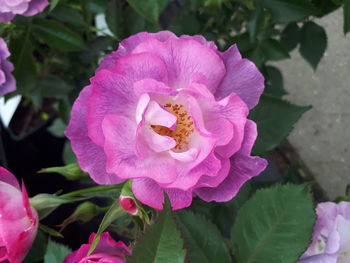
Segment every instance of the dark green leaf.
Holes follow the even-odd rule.
[[[63,235],[59,232],[52,228],[42,224],[40,224],[39,227],[42,231],[49,234],[50,236],[55,237],[63,238]]]
[[[278,41],[274,39],[268,39],[263,41],[262,40],[261,47],[262,51],[265,58],[268,60],[276,61],[285,59],[290,58],[290,57],[286,48]]]
[[[201,215],[195,214],[188,212],[181,211],[176,213],[176,221],[177,221],[185,241],[185,246],[187,249],[187,254],[186,259],[190,262],[197,263],[195,262],[206,263],[218,262],[223,263],[230,263],[231,261],[229,254],[228,249],[217,228],[214,224],[210,222]]]
[[[77,159],[73,151],[72,150],[69,140],[68,139],[65,143],[63,151],[63,160],[65,164],[76,163],[77,161]]]
[[[266,95],[263,95],[260,100],[258,106],[253,109],[250,114],[250,119],[254,120],[257,124],[259,135],[255,143],[253,151],[256,154],[262,154],[278,146],[281,141],[288,136],[294,125],[296,123],[303,113],[310,109],[310,106],[304,107],[295,105],[275,97]]]
[[[119,38],[122,38],[124,34],[123,21],[123,6],[121,1],[117,0],[111,0],[108,4],[105,15],[107,24],[112,33]]]
[[[169,204],[165,205],[160,217],[159,221],[153,224],[139,240],[137,240],[136,245],[133,250],[132,255],[128,261],[128,263],[165,263],[163,262],[172,263],[183,263],[185,258],[185,252],[183,249],[183,242],[177,229],[174,220],[171,215],[171,212]]]
[[[48,129],[49,132],[53,135],[57,137],[64,137],[64,130],[66,129],[66,125],[62,120],[58,118],[53,123]]]
[[[83,40],[80,35],[72,31],[72,30],[57,22],[52,20],[36,19],[33,26],[33,32],[39,39],[53,48],[62,51],[76,51],[84,49],[85,45]]]
[[[283,44],[287,49],[289,51],[293,50],[298,44],[300,40],[300,31],[301,31],[297,23],[289,23],[284,29],[281,36],[281,41]]]
[[[306,0],[262,0],[265,7],[271,10],[273,17],[274,21],[278,23],[287,23],[296,21],[304,18],[311,15],[315,15],[317,13],[317,9],[313,6],[311,2]]]
[[[265,87],[264,94],[265,94],[277,97],[281,97],[286,94],[286,93],[283,87],[283,78],[282,74],[278,68],[271,66],[267,66],[264,71],[265,79]]]
[[[319,17],[321,17],[327,15],[327,14],[332,12],[338,8],[341,4],[342,3],[340,2],[344,0],[311,0],[314,5],[319,11],[317,15]]]
[[[141,1],[137,0],[127,0],[131,7],[141,15],[147,19],[149,21],[153,23],[157,23],[160,14],[169,2],[171,0],[145,0]]]
[[[343,8],[344,18],[343,16],[344,22],[344,34],[348,33],[350,30],[350,0],[344,0],[344,4]]]
[[[325,30],[320,26],[315,23],[310,21],[304,24],[301,31],[300,50],[299,48],[301,54],[306,61],[312,66],[315,71],[318,64],[323,56],[327,46],[327,36]]]
[[[10,48],[11,56],[10,58],[14,65],[14,71],[13,73],[16,79],[17,90],[19,93],[29,95],[36,86],[37,80],[37,71],[34,58],[33,57],[33,48],[32,43],[29,36],[30,32],[30,29],[28,29],[27,35],[20,38],[12,38],[10,44]]]
[[[86,1],[86,3],[88,11],[92,12],[93,13],[104,13],[108,2],[108,0],[87,0],[83,0],[84,2]]]
[[[56,7],[60,0],[51,0],[50,5],[50,11],[51,11]]]
[[[35,208],[38,213],[40,221],[42,219],[43,219],[51,213],[62,204],[70,203],[83,200],[81,199],[83,198],[66,198],[60,197],[54,194],[48,194],[42,193],[30,198],[30,204]]]
[[[26,259],[22,262],[25,263],[35,263],[42,262],[44,255],[46,251],[48,241],[48,237],[40,230],[39,230],[36,237],[31,249],[25,258]]]
[[[88,174],[80,169],[80,168],[77,163],[72,163],[65,166],[57,167],[52,167],[43,169],[38,172],[39,173],[57,173],[65,177],[69,180],[78,180],[88,176]]]
[[[47,97],[62,98],[66,97],[69,92],[74,88],[61,78],[58,77],[54,75],[47,75],[42,77],[41,77],[38,84],[40,89],[41,89],[41,94],[43,97]]]
[[[79,11],[63,6],[58,6],[50,15],[55,18],[63,22],[78,26],[87,26],[87,25],[82,15]]]
[[[307,186],[303,185],[284,185],[258,191],[254,196],[243,205],[237,216],[236,221],[232,229],[231,236],[235,258],[240,263],[263,263],[267,262],[272,263],[293,263],[297,261],[300,256],[305,250],[309,244],[315,218],[312,199]]]
[[[251,13],[247,22],[247,26],[251,42],[255,41],[257,34],[258,28],[261,23],[263,11],[261,5],[258,5]]]
[[[63,245],[55,242],[51,240],[49,240],[44,258],[44,263],[62,263],[65,257],[72,252],[70,249]]]
[[[90,248],[88,252],[89,255],[93,252],[97,245],[100,239],[101,234],[105,231],[105,230],[111,223],[122,215],[126,213],[120,206],[118,202],[114,202],[110,208],[108,210],[104,216],[96,234],[96,236],[94,238]]]

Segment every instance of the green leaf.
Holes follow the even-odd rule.
[[[47,233],[51,236],[56,237],[63,238],[63,235],[59,232],[52,228],[42,224],[40,224],[39,227],[43,232]]]
[[[115,201],[105,214],[99,227],[95,237],[94,238],[90,248],[88,252],[88,256],[89,255],[93,252],[97,245],[100,239],[101,234],[102,234],[109,225],[115,220],[126,213],[120,206],[118,202],[116,201]]]
[[[89,11],[93,13],[104,13],[107,5],[108,0],[82,0],[86,3],[88,11]]]
[[[64,130],[66,129],[66,125],[60,118],[56,119],[48,129],[48,131],[52,134],[57,137],[64,137]]]
[[[13,37],[11,40],[9,48],[10,48],[11,55],[10,59],[14,65],[14,71],[13,73],[16,79],[17,91],[22,94],[30,95],[33,90],[37,85],[37,71],[34,58],[33,57],[33,50],[32,41],[30,40],[31,26],[29,26],[25,35],[18,38]]]
[[[71,147],[70,142],[71,141],[67,140],[64,145],[63,154],[63,160],[65,164],[76,163],[77,161],[77,159]]]
[[[278,23],[287,23],[297,21],[311,15],[315,15],[317,13],[317,9],[313,6],[311,2],[306,0],[263,0],[263,5],[267,8],[271,10],[274,21]]]
[[[108,4],[105,15],[107,25],[113,34],[119,38],[122,38],[124,34],[123,21],[123,11],[122,6],[123,8],[123,4],[121,1],[115,0],[111,0]]]
[[[285,59],[290,58],[288,51],[280,42],[274,39],[269,39],[262,41],[261,46],[262,51],[265,58],[268,60],[276,61]]]
[[[43,231],[39,230],[37,233],[37,235],[31,248],[24,260],[23,263],[33,263],[42,262],[45,253],[47,248],[48,239],[47,235],[44,234]]]
[[[73,25],[80,26],[87,26],[87,25],[82,15],[79,11],[63,6],[58,6],[50,15],[60,21],[68,23]]]
[[[289,23],[284,29],[281,36],[281,41],[283,44],[287,49],[289,51],[293,50],[298,44],[300,40],[300,35],[301,31],[297,23]]]
[[[50,12],[56,7],[60,0],[51,0],[50,5],[50,10],[49,8]]]
[[[294,125],[296,123],[303,113],[310,109],[312,107],[306,106],[307,107],[294,105],[281,99],[267,95],[263,95],[260,100],[259,104],[251,112],[249,118],[257,123],[258,131],[258,136],[253,149],[254,154],[262,154],[278,146],[282,140],[288,136]]]
[[[176,221],[177,221],[185,241],[185,245],[187,252],[186,260],[189,262],[197,263],[195,262],[206,263],[218,262],[223,263],[230,263],[231,261],[228,249],[218,229],[214,224],[210,222],[203,216],[198,214],[194,214],[190,212],[181,211],[176,213]]]
[[[318,64],[323,56],[327,46],[327,36],[325,30],[320,26],[315,23],[310,21],[304,24],[301,31],[300,49],[299,50],[304,59],[311,65],[314,70],[316,70]]]
[[[80,35],[72,31],[72,30],[57,22],[52,20],[40,19],[35,19],[33,27],[33,32],[41,41],[55,49],[66,52],[71,51],[78,51],[84,49],[85,45],[83,40]]]
[[[167,202],[162,212],[158,221],[151,226],[149,228],[143,236],[137,241],[135,246],[133,250],[132,256],[129,258],[128,263],[165,263],[163,262],[172,263],[183,263],[185,258],[185,252],[183,249],[183,242],[177,229],[174,220],[171,215],[170,204]]]
[[[261,23],[263,13],[261,12],[263,11],[261,5],[258,5],[251,13],[249,17],[247,22],[247,26],[249,34],[250,40],[251,42],[255,41],[257,34],[258,28]]]
[[[344,34],[347,34],[350,30],[350,0],[344,0],[343,12],[344,26],[343,25]]]
[[[240,263],[263,263],[267,262],[272,263],[295,263],[305,250],[310,242],[315,216],[312,198],[306,185],[284,185],[258,191],[253,197],[244,204],[238,214],[234,225],[231,232],[231,239],[236,260]]]
[[[146,18],[149,21],[153,23],[157,23],[160,14],[169,2],[171,0],[145,0],[141,1],[137,0],[127,0],[131,7],[142,16]]]
[[[49,240],[44,258],[44,263],[62,263],[65,257],[72,252],[69,248],[61,244],[55,242],[51,240]]]
[[[39,194],[31,198],[30,199],[30,204],[35,208],[38,213],[39,217],[40,220],[45,218],[47,216],[62,204],[70,203],[82,200],[82,198],[66,198],[60,197],[54,194],[48,194],[42,193],[44,194]]]
[[[72,163],[65,166],[57,167],[53,167],[41,169],[38,173],[57,173],[63,176],[69,180],[78,180],[87,177],[88,175],[86,172],[82,171],[77,163]]]
[[[287,94],[283,87],[283,78],[282,74],[278,68],[272,66],[268,66],[264,68],[265,82],[265,87],[264,94],[265,94],[277,97],[282,97],[283,95]]]

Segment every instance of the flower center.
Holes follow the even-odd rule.
[[[176,141],[176,146],[172,149],[177,150],[183,150],[183,148],[189,144],[188,138],[194,131],[193,122],[191,117],[187,110],[183,107],[185,105],[168,103],[162,106],[177,117],[176,125],[176,129],[172,130],[170,128],[158,125],[151,125],[151,127],[154,131],[160,135],[164,136],[168,136],[172,138]]]

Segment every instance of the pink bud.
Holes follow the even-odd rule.
[[[0,166],[0,262],[20,263],[22,261],[32,245],[36,235],[38,226],[38,219],[36,211],[30,206],[28,196],[23,183],[22,188],[22,192],[15,176],[5,169]]]
[[[125,211],[133,215],[136,215],[138,213],[138,209],[135,202],[133,198],[126,196],[120,196],[119,200],[119,204],[122,206]]]

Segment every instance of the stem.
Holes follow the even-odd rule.
[[[91,193],[104,191],[121,189],[122,185],[110,185],[106,186],[97,186],[89,188],[82,189],[70,192],[65,194],[59,196],[65,198],[68,197],[72,197],[88,193]]]

